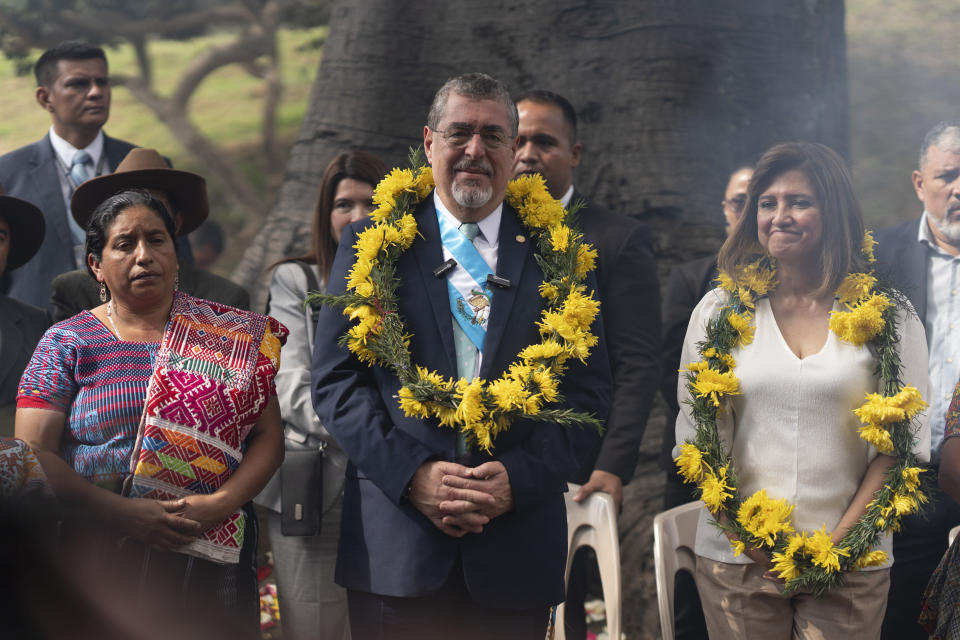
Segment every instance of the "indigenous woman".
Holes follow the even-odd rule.
[[[287,459],[282,469],[267,486],[255,502],[267,508],[267,525],[273,553],[281,620],[285,639],[317,637],[333,640],[349,638],[346,592],[333,581],[339,535],[346,456],[317,418],[310,397],[311,366],[316,318],[304,304],[307,293],[325,288],[343,228],[348,224],[366,217],[374,208],[372,199],[375,186],[386,174],[386,167],[376,156],[361,151],[340,154],[328,165],[323,175],[314,217],[311,251],[305,255],[283,261],[275,270],[270,289],[269,313],[291,329],[276,382],[286,439]],[[312,483],[309,466],[296,464],[300,451],[312,451],[321,455],[323,496],[317,496],[315,507],[323,515],[319,535],[283,535],[281,510],[294,508],[297,501],[290,498]]]
[[[763,155],[750,182],[744,213],[719,255],[720,287],[705,295],[691,317],[683,349],[688,369],[677,388],[682,409],[677,421],[678,464],[685,479],[698,484],[705,504],[696,533],[697,580],[710,638],[877,638],[884,612],[892,558],[889,531],[898,515],[916,508],[923,498],[918,492],[916,459],[928,456],[929,426],[920,416],[926,384],[927,352],[923,327],[901,295],[880,287],[871,273],[872,249],[844,161],[828,148],[820,144],[793,143],[774,146]],[[885,373],[879,370],[878,354],[884,358]]]
[[[282,428],[273,382],[286,329],[274,319],[195,298],[177,291],[177,261],[174,249],[174,223],[165,206],[147,191],[131,189],[107,198],[85,222],[88,267],[100,285],[103,304],[54,325],[43,337],[19,384],[16,434],[35,449],[58,497],[74,512],[64,535],[88,531],[91,523],[108,527],[121,549],[116,551],[139,570],[132,589],[146,589],[162,600],[173,587],[185,603],[209,617],[239,608],[241,595],[233,582],[245,527],[242,506],[260,491],[282,460]],[[238,629],[243,636],[258,630]]]

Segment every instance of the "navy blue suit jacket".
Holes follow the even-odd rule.
[[[520,420],[495,441],[494,455],[472,452],[470,466],[497,458],[506,468],[513,492],[514,508],[487,524],[481,534],[470,534],[458,539],[445,535],[401,496],[407,484],[424,461],[456,459],[456,434],[431,421],[405,417],[394,399],[400,385],[396,377],[380,367],[366,367],[336,342],[349,325],[341,310],[323,308],[318,321],[313,369],[313,400],[319,418],[349,456],[336,580],[347,588],[389,596],[412,597],[433,593],[443,585],[459,555],[463,565],[464,579],[474,601],[485,606],[508,609],[528,609],[548,606],[562,601],[567,538],[563,494],[568,479],[599,436],[591,429]],[[432,195],[414,211],[421,236],[397,262],[399,311],[406,323],[413,361],[448,377],[456,377],[456,360],[446,281],[435,277],[432,270],[444,261]],[[506,370],[522,348],[539,340],[536,322],[545,303],[537,290],[542,278],[530,240],[521,243],[517,238],[526,235],[515,212],[505,204],[500,228],[497,273],[511,282],[510,288],[494,290],[480,377],[492,380]],[[567,405],[605,419],[612,389],[602,325],[598,318],[593,328],[602,338],[586,365],[571,361],[562,386]],[[330,275],[330,293],[342,293],[352,262],[355,233],[367,222],[346,228]]]
[[[39,251],[29,262],[7,275],[4,288],[10,297],[41,308],[52,309],[51,298],[53,277],[85,265],[75,265],[73,243],[66,217],[66,211],[58,175],[59,170],[48,134],[43,139],[0,156],[0,183],[8,194],[25,200],[37,206],[44,214],[46,229],[44,240]],[[104,152],[110,168],[115,168],[135,145],[104,135]]]
[[[927,261],[930,250],[928,246],[918,240],[919,226],[924,221],[922,217],[879,230],[874,234],[878,244],[874,253],[877,259],[877,272],[909,298],[920,320],[924,323],[927,303]]]

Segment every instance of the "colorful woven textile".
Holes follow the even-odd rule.
[[[242,443],[275,393],[274,382],[282,344],[288,331],[274,319],[203,300],[177,292],[167,329],[161,342],[131,460],[130,496],[163,500],[174,499],[193,494],[210,494],[222,486],[242,461]],[[237,563],[243,540],[245,513],[241,509],[179,551],[221,563]]]
[[[62,456],[78,473],[99,486],[119,493],[124,479],[129,474],[129,463],[146,395],[147,386],[159,343],[120,342],[89,310],[51,326],[40,341],[21,379],[17,404],[18,408],[37,408],[67,413],[67,420],[61,446]]]
[[[952,436],[960,436],[960,381],[955,387],[951,402],[945,415],[944,440]]]
[[[46,476],[33,450],[24,441],[17,439],[0,438],[0,498],[7,498],[37,491],[50,491]]]

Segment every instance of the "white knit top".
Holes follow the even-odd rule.
[[[869,465],[879,452],[859,437],[857,430],[861,423],[851,411],[862,404],[867,393],[880,391],[876,363],[867,346],[858,347],[840,340],[831,330],[821,351],[801,359],[793,353],[782,336],[767,297],[756,302],[754,342],[731,352],[736,360],[735,375],[739,378],[741,394],[728,399],[717,416],[720,437],[731,453],[739,479],[740,495],[745,498],[762,488],[771,498],[785,499],[796,506],[791,518],[795,529],[813,531],[825,526],[828,533],[836,526],[859,487]],[[901,312],[899,316],[901,380],[916,387],[926,399],[928,384],[926,341],[923,326],[914,314]],[[705,338],[705,325],[716,317],[729,295],[716,288],[703,298],[691,316],[683,348],[682,365],[700,360],[696,345]],[[699,516],[695,553],[715,561],[740,564],[753,562],[745,555],[734,557],[727,537],[711,523],[712,517],[705,507]],[[681,408],[676,425],[677,444],[695,437],[695,424],[691,418],[685,375],[681,374],[677,390]],[[930,430],[925,414],[914,419],[917,431],[916,456],[922,461],[929,460]],[[892,560],[892,540],[885,534],[878,545]]]

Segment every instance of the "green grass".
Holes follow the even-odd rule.
[[[263,89],[261,81],[249,75],[235,64],[221,69],[210,75],[194,94],[190,106],[191,120],[207,135],[227,149],[255,144],[259,137]],[[302,31],[283,30],[279,37],[283,77],[285,82],[284,93],[277,117],[278,138],[290,139],[296,135],[320,60],[320,49],[303,47],[327,34],[326,26]],[[34,100],[35,84],[32,76],[15,77],[13,63],[3,58],[0,62],[0,79],[7,99],[0,103],[0,153],[4,153],[36,140],[49,128],[50,118]],[[124,87],[114,87],[111,116],[105,128],[112,136],[126,139],[141,146],[156,148],[179,164],[190,164],[189,156],[147,108],[135,100]],[[163,95],[172,90],[186,64],[205,48],[230,40],[227,32],[186,41],[154,41],[148,49],[154,64],[154,86]],[[115,74],[133,74],[137,70],[130,46],[107,49],[111,72]]]

